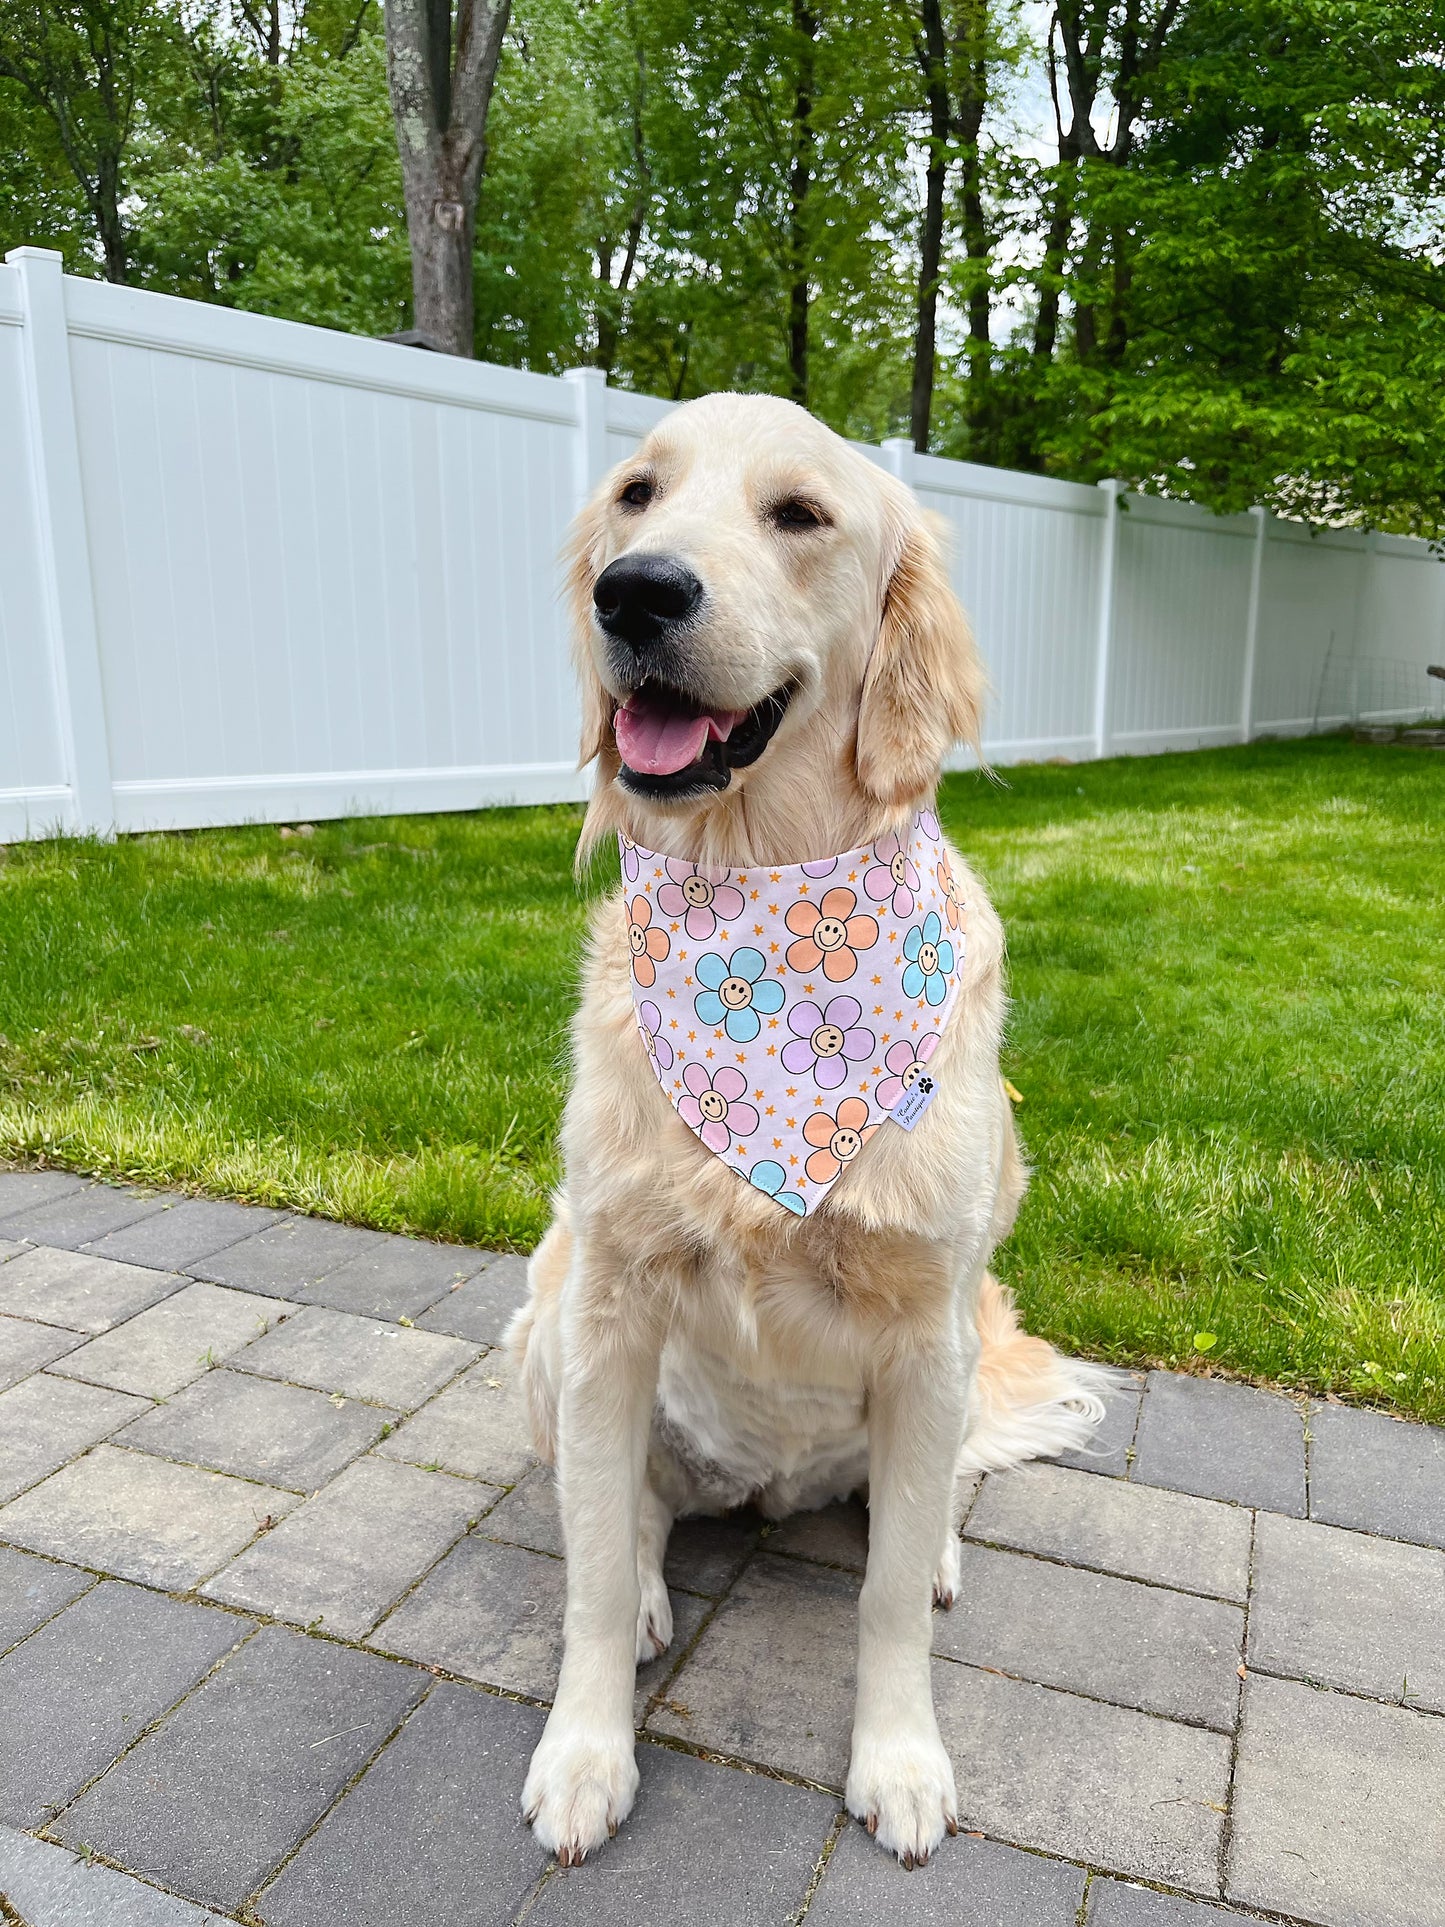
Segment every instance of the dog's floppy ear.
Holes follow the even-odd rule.
[[[950,585],[939,540],[932,526],[914,510],[903,535],[901,549],[885,592],[881,628],[864,681],[858,722],[856,761],[861,786],[886,807],[899,808],[932,795],[945,755],[961,739],[978,751],[984,678],[967,619]]]
[[[589,648],[593,587],[605,560],[605,514],[612,490],[610,476],[587,502],[574,521],[563,552],[565,594],[570,621],[572,654],[579,692],[581,719],[578,766],[583,768],[610,744],[613,707],[612,698],[598,677]]]

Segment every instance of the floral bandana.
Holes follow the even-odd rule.
[[[707,1148],[783,1208],[800,1217],[812,1211],[921,1074],[951,1013],[965,948],[965,909],[934,814],[924,810],[907,831],[837,857],[799,865],[732,870],[694,865],[620,839],[635,1015],[656,1076],[679,1116]]]

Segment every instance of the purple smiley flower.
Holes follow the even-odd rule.
[[[759,1121],[758,1112],[752,1104],[741,1101],[747,1088],[743,1075],[733,1066],[722,1066],[711,1075],[700,1061],[694,1060],[686,1065],[682,1076],[688,1093],[678,1101],[677,1109],[684,1122],[697,1132],[703,1143],[716,1152],[726,1152],[734,1138],[747,1137],[757,1130]]]
[[[875,864],[864,873],[863,890],[871,900],[880,904],[890,900],[893,917],[902,918],[912,915],[920,885],[920,876],[898,836],[890,833],[874,845]]]
[[[795,1037],[781,1052],[783,1066],[793,1075],[811,1073],[820,1088],[831,1090],[846,1082],[849,1061],[863,1061],[874,1051],[874,1033],[859,1026],[861,1007],[852,996],[833,997],[822,1010],[812,1001],[799,1002],[788,1013],[787,1022]]]
[[[662,1016],[657,1004],[649,999],[641,1001],[638,1007],[638,1019],[648,1053],[660,1071],[671,1069],[674,1059],[673,1049],[667,1038],[661,1034]]]

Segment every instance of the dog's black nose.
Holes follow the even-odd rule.
[[[686,565],[666,554],[644,553],[620,557],[604,570],[594,586],[593,601],[601,626],[610,635],[635,647],[657,639],[669,626],[688,617],[702,598],[702,583]]]

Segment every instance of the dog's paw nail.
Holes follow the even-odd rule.
[[[866,1829],[870,1835],[876,1835],[879,1822],[877,1813],[873,1812],[868,1815],[865,1822]]]
[[[947,1833],[951,1836],[957,1836],[960,1831],[960,1825],[957,1815],[945,1813],[945,1824]]]
[[[910,1871],[914,1870],[915,1864],[915,1858],[912,1852],[908,1850],[902,1857],[902,1864],[906,1871]]]
[[[611,1821],[608,1825],[608,1838],[616,1838],[619,1829],[617,1821]]]

